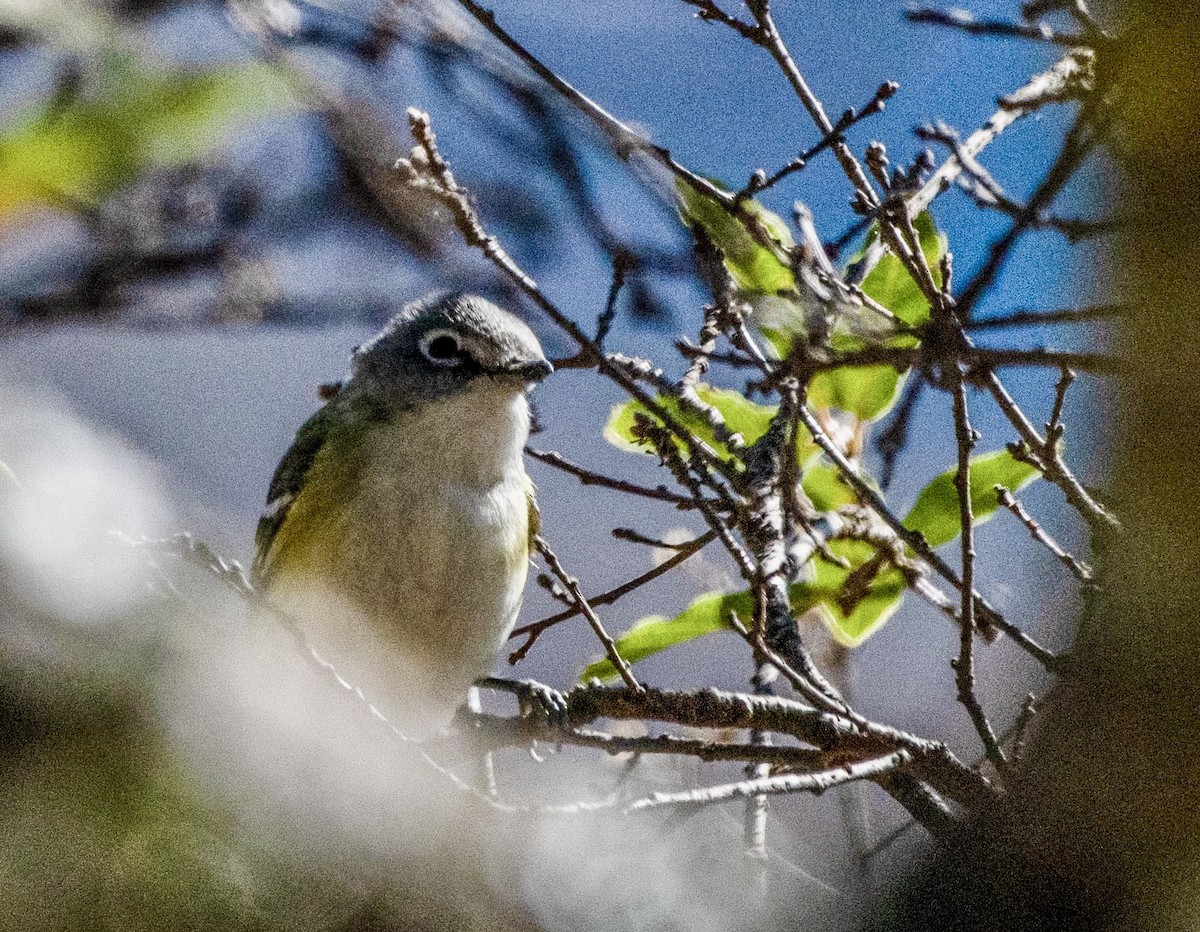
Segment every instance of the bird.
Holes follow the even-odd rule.
[[[323,389],[324,404],[304,423],[274,473],[256,535],[251,581],[270,601],[317,630],[322,653],[340,666],[353,661],[371,678],[384,668],[410,728],[427,731],[443,724],[462,703],[473,681],[489,672],[520,611],[539,514],[522,456],[531,425],[530,390],[554,371],[533,331],[520,319],[476,294],[438,293],[404,306],[377,335],[353,350],[348,378]]]

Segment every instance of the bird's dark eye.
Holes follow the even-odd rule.
[[[458,339],[454,334],[447,331],[434,331],[424,336],[420,343],[420,349],[427,359],[439,365],[448,366],[459,366],[463,361],[460,345]]]

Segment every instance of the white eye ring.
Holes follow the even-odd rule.
[[[418,345],[421,352],[430,362],[440,366],[455,367],[463,363],[459,338],[453,331],[445,329],[437,329],[429,332],[421,338]]]

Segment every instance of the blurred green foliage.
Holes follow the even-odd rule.
[[[201,930],[269,930],[290,928],[300,921],[308,928],[333,928],[332,919],[354,909],[345,890],[238,828],[237,820],[201,787],[190,785],[185,768],[172,757],[169,742],[157,731],[145,688],[149,671],[132,658],[124,678],[95,678],[78,666],[65,675],[42,668],[4,666],[0,702],[0,790],[6,803],[0,809],[0,904],[0,928],[7,930],[156,930],[174,928]]]
[[[151,168],[179,166],[198,160],[225,141],[233,129],[251,119],[297,106],[286,80],[276,68],[263,62],[232,64],[200,70],[174,67],[116,47],[101,48],[76,74],[62,81],[57,92],[46,101],[20,109],[0,125],[0,224],[13,221],[36,206],[90,206]]]

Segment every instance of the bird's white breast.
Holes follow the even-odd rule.
[[[506,385],[483,381],[458,395],[397,414],[363,440],[361,481],[337,524],[345,532],[329,534],[337,552],[330,555],[328,585],[368,622],[377,644],[398,652],[419,674],[421,695],[451,710],[464,700],[469,684],[490,670],[516,619],[528,570],[529,488],[521,453],[530,428],[527,398]]]

